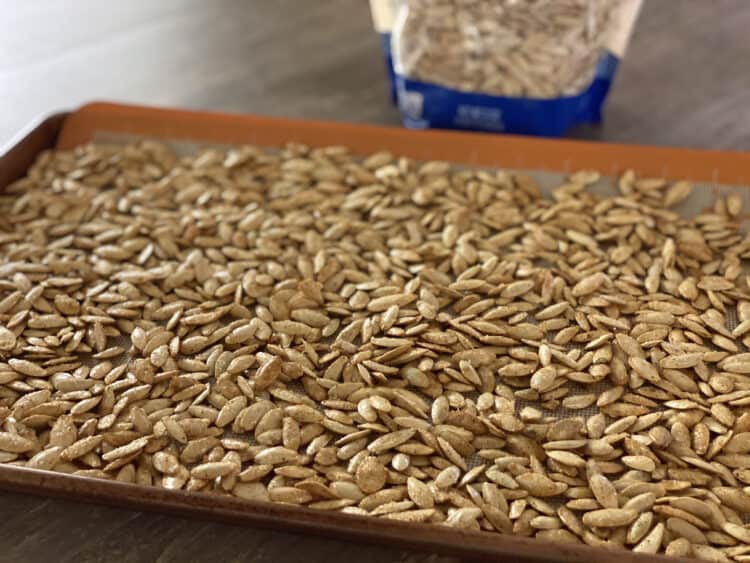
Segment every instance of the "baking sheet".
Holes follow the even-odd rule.
[[[143,108],[100,103],[88,105],[67,117],[57,142],[59,148],[70,148],[93,139],[119,142],[141,136],[171,140],[180,151],[218,142],[225,146],[241,142],[275,147],[292,140],[313,145],[345,144],[361,155],[385,149],[419,159],[441,159],[467,164],[530,170],[547,189],[559,181],[561,175],[550,170],[569,172],[579,168],[593,168],[613,174],[632,167],[641,175],[699,180],[698,188],[684,212],[690,213],[709,205],[715,194],[738,189],[747,204],[750,190],[743,190],[750,175],[750,154],[627,146],[565,141],[552,141],[506,136],[501,137],[437,131],[417,132],[382,127],[324,123]],[[585,546],[550,544],[538,540],[406,523],[317,511],[290,506],[244,501],[218,496],[138,486],[68,475],[0,465],[0,488],[169,512],[328,535],[379,542],[475,557],[510,558],[516,561],[579,561],[586,558],[599,561],[667,561],[663,557],[638,555],[625,551],[607,552]],[[606,190],[606,178],[598,189]],[[0,170],[6,157],[0,157]],[[586,411],[573,411],[577,416]]]

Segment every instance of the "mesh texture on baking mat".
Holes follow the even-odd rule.
[[[673,209],[687,217],[692,216],[710,207],[718,196],[724,196],[733,192],[740,194],[743,201],[743,209],[750,209],[750,186],[733,186],[714,183],[694,183],[694,188],[690,197]],[[516,399],[516,412],[517,416],[525,407],[532,407],[540,411],[544,417],[549,417],[559,420],[572,417],[588,418],[600,412],[596,404],[585,408],[575,410],[562,407],[554,410],[545,409],[538,402]],[[567,174],[576,170],[574,163],[567,163],[565,172],[553,172],[534,170],[521,170],[536,180],[545,195],[549,196],[553,188],[561,184]],[[173,141],[162,139],[156,139],[170,146],[178,155],[188,155],[200,148],[216,148],[227,149],[233,145],[210,143],[198,143],[187,141]],[[604,380],[592,385],[586,386],[573,382],[568,383],[570,390],[568,396],[593,393],[599,395],[611,386]],[[100,132],[95,135],[93,142],[121,145],[138,140],[136,136]],[[589,187],[589,191],[603,195],[615,195],[614,176],[602,176],[599,182]],[[475,454],[464,459],[469,469],[488,462]],[[727,309],[727,329],[732,330],[737,324],[737,315],[735,309]],[[288,387],[296,392],[304,392],[301,383],[294,381]],[[475,392],[462,394],[469,399],[476,400],[479,394]],[[563,499],[545,499],[555,507]],[[428,404],[432,402],[432,398],[418,393]],[[748,221],[744,220],[741,230],[746,231]],[[120,344],[127,349],[131,343],[127,341]],[[496,169],[502,167],[482,167],[488,169]],[[249,435],[243,434],[242,438],[247,439]],[[250,436],[250,442],[254,444],[254,439]],[[125,356],[121,361],[128,361]],[[607,417],[608,423],[613,420]],[[669,178],[675,180],[681,178]],[[498,384],[500,379],[496,377]]]

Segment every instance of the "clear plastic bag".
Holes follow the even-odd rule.
[[[604,48],[607,25],[617,0],[539,0],[517,1],[441,0],[405,0],[398,22],[394,45],[396,72],[411,78],[443,85],[458,90],[504,96],[522,96],[530,98],[552,98],[580,93],[590,84]]]
[[[397,103],[395,81],[391,51],[391,34],[394,23],[400,2],[400,0],[370,0],[370,6],[373,26],[379,37],[381,48],[385,62],[388,79],[390,96],[393,103]]]
[[[408,126],[464,128],[558,136],[573,124],[599,121],[601,108],[621,54],[611,47],[613,37],[621,38],[625,26],[625,44],[641,2],[630,0],[402,0],[394,21],[391,38],[391,49],[398,102]]]

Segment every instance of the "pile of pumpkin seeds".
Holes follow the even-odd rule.
[[[201,150],[182,158],[157,142],[143,141],[125,147],[93,145],[42,154],[26,176],[0,194],[0,463],[133,483],[299,505],[331,511],[717,561],[750,561],[750,423],[750,293],[742,262],[750,255],[750,239],[740,231],[741,197],[732,193],[689,219],[670,209],[690,196],[691,184],[624,174],[616,181],[617,195],[605,197],[587,190],[600,179],[597,171],[576,171],[545,197],[531,176],[502,170],[474,169],[377,153],[362,159],[342,147],[312,148],[291,144],[278,151],[249,146]]]

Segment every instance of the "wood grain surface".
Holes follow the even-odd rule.
[[[399,124],[398,112],[389,103],[378,41],[371,28],[365,0],[328,0],[319,3],[296,0],[177,0],[109,2],[90,0],[8,2],[1,2],[3,30],[0,34],[0,145],[32,119],[95,99],[103,99],[296,117],[391,124]],[[750,150],[750,65],[747,54],[750,4],[747,0],[681,0],[677,2],[647,0],[627,57],[622,64],[601,127],[579,129],[570,136],[634,143]],[[393,549],[255,529],[9,493],[0,493],[0,561],[145,561],[370,562],[442,562],[454,559]]]
[[[321,3],[298,0],[132,0],[114,3],[91,0],[6,2],[0,2],[3,26],[0,35],[0,144],[33,118],[95,99],[102,99],[306,118],[399,124],[399,115],[387,97],[386,82],[377,36],[373,33],[366,0],[327,0]],[[616,79],[601,127],[579,129],[572,136],[636,143],[750,150],[750,68],[747,32],[750,27],[750,3],[745,0],[681,0],[677,2],[646,0],[629,50]]]

